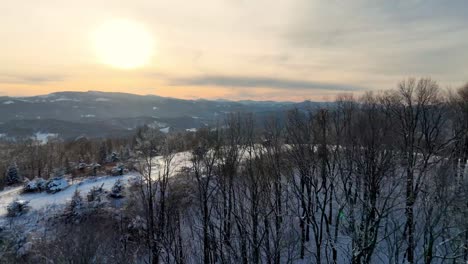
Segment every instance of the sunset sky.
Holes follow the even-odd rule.
[[[432,77],[444,87],[457,87],[468,80],[468,1],[464,0],[354,0],[200,0],[196,1],[178,0],[82,0],[78,1],[58,0],[0,0],[0,95],[19,96],[44,94],[57,91],[81,91],[94,90],[149,94],[182,98],[209,98],[272,100],[326,100],[338,93],[351,92],[358,94],[364,91],[393,88],[401,80],[407,77]],[[125,70],[102,62],[96,50],[96,32],[106,21],[125,20],[137,24],[151,36],[151,55],[145,65]]]

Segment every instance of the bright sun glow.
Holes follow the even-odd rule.
[[[147,31],[143,25],[127,20],[113,20],[105,23],[96,30],[93,37],[96,51],[98,58],[102,63],[115,67],[125,69],[131,69],[143,66],[149,62],[154,50],[154,43],[151,34]]]

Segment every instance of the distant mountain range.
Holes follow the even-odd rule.
[[[325,103],[305,101],[300,103],[288,102],[259,101],[199,100],[187,100],[148,95],[144,96],[124,93],[113,93],[94,91],[87,92],[59,92],[41,96],[21,97],[0,97],[0,137],[12,138],[33,136],[38,133],[43,134],[53,134],[63,138],[72,138],[80,136],[96,137],[129,135],[136,128],[145,124],[159,128],[164,132],[186,130],[194,131],[201,127],[211,125],[220,120],[227,114],[231,112],[249,112],[256,113],[260,116],[266,116],[294,108],[303,109],[317,107]]]

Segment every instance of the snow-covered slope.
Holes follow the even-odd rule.
[[[37,193],[22,193],[23,187],[21,186],[7,189],[0,192],[0,217],[6,216],[6,206],[16,199],[29,201],[29,206],[34,210],[38,210],[51,205],[62,205],[69,202],[75,190],[78,189],[82,195],[86,195],[94,186],[98,187],[104,184],[103,188],[109,190],[118,179],[122,179],[123,183],[126,184],[130,178],[138,177],[138,173],[132,173],[122,176],[110,176],[92,177],[73,182],[69,178],[69,188],[53,194],[45,192]],[[177,174],[184,166],[189,166],[190,154],[189,152],[182,152],[175,154],[171,162],[171,169],[170,176]],[[154,177],[158,177],[158,166],[162,166],[164,165],[162,157],[154,157]]]
[[[11,202],[16,199],[29,201],[29,206],[34,210],[38,210],[51,205],[58,205],[67,203],[71,198],[75,190],[78,189],[81,193],[85,195],[95,186],[99,187],[103,184],[105,189],[110,189],[117,180],[120,179],[126,183],[129,178],[137,176],[136,174],[129,174],[122,176],[107,176],[88,178],[81,181],[76,181],[72,184],[70,181],[70,186],[65,190],[52,194],[46,192],[36,193],[21,193],[23,188],[21,187],[17,187],[0,192],[0,217],[6,216],[6,206]]]

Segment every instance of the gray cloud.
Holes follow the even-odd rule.
[[[277,78],[262,77],[242,76],[209,75],[209,76],[194,77],[188,78],[178,78],[170,80],[171,85],[181,86],[185,85],[190,86],[216,86],[223,87],[246,88],[257,88],[261,87],[268,88],[286,90],[290,89],[299,90],[312,90],[314,89],[319,90],[342,91],[356,91],[367,90],[367,88],[357,86],[333,83],[327,83],[304,80],[297,80]]]
[[[385,88],[390,87],[392,78],[398,79],[407,76],[431,76],[446,84],[466,78],[468,53],[466,49],[468,42],[467,15],[468,1],[464,0],[443,1],[433,0],[364,0],[346,1],[342,0],[328,1],[324,0],[308,1],[303,0],[295,8],[297,15],[284,35],[286,46],[291,53],[296,52],[299,60],[284,66],[291,68],[311,68],[316,71],[323,69],[336,72],[345,72],[359,76],[360,80],[366,80],[372,87]],[[372,83],[372,79],[382,81]],[[386,86],[377,86],[385,82]]]
[[[449,2],[434,0],[396,0],[392,1],[380,0],[332,1],[303,1],[297,7],[298,14],[295,21],[289,31],[291,40],[309,46],[331,45],[350,47],[349,44],[369,45],[374,47],[375,43],[406,48],[421,39],[435,39],[440,43],[439,36],[449,33],[466,30],[468,1],[462,0],[454,0]],[[465,39],[461,35],[458,41]],[[443,41],[448,44],[453,40]],[[406,42],[397,42],[404,39]]]
[[[59,75],[27,75],[5,74],[0,74],[0,83],[21,84],[44,84],[63,81],[65,78],[65,76]]]

